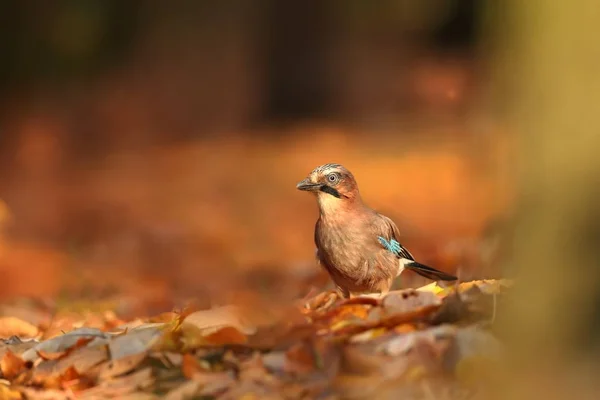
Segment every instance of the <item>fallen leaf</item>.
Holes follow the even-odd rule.
[[[164,397],[164,400],[183,400],[197,398],[202,387],[202,383],[191,380],[188,380],[175,388],[170,390]]]
[[[57,360],[65,357],[77,349],[85,346],[95,338],[88,337],[82,337],[77,340],[74,345],[70,347],[63,351],[52,353],[42,350],[37,350],[37,355],[43,360]]]
[[[443,325],[436,327],[428,328],[421,331],[416,331],[398,335],[387,341],[377,346],[376,351],[384,353],[391,356],[400,356],[406,354],[421,343],[425,343],[433,347],[437,346],[445,348],[439,352],[444,351],[449,345],[450,341],[454,339],[456,335],[456,327],[449,325]]]
[[[446,288],[439,286],[438,282],[434,280],[434,282],[418,288],[415,290],[422,292],[430,292],[436,295],[443,293],[446,289]]]
[[[208,335],[225,327],[232,327],[236,329],[240,332],[246,335],[251,335],[255,333],[257,328],[244,319],[239,309],[234,306],[225,306],[212,309],[193,312],[186,316],[181,325],[182,330],[186,326],[192,326],[202,331],[204,335]]]
[[[142,353],[138,354],[135,354],[108,361],[98,365],[96,369],[92,372],[90,374],[97,377],[100,380],[107,380],[127,373],[131,371],[141,364],[146,359],[147,355],[146,353]]]
[[[286,352],[282,351],[274,351],[263,355],[262,360],[264,365],[268,370],[279,373],[283,372],[285,367],[287,357]]]
[[[23,359],[27,361],[35,361],[38,357],[38,352],[43,352],[43,354],[64,352],[65,351],[76,344],[81,338],[89,338],[94,339],[87,344],[93,345],[105,342],[110,336],[95,328],[80,328],[64,334],[60,336],[56,336],[52,338],[39,343],[37,345],[23,353]]]
[[[495,280],[491,279],[489,280],[480,280],[468,282],[461,283],[459,286],[459,291],[464,292],[469,290],[474,286],[486,294],[500,294],[504,290],[513,286],[514,283],[510,280],[505,279]]]
[[[183,375],[190,380],[197,373],[201,372],[201,368],[199,363],[194,356],[188,353],[183,355],[182,363],[181,367]]]
[[[17,355],[22,355],[26,351],[36,346],[39,342],[33,339],[30,339],[23,341],[19,338],[15,336],[4,340],[0,339],[0,359],[4,355],[6,351],[10,351]]]
[[[163,333],[164,324],[151,324],[148,326],[143,326],[143,325],[129,331],[125,334],[113,337],[108,342],[108,346],[111,360],[115,360],[126,357],[143,353],[147,353],[159,340]]]
[[[11,389],[11,387],[6,384],[2,382],[0,382],[0,399],[3,400],[19,400],[23,399],[21,393],[15,390]]]
[[[38,328],[30,323],[15,317],[7,316],[9,317],[0,317],[0,338],[5,338],[13,336],[32,338],[37,336],[39,332]]]
[[[310,372],[316,368],[317,366],[315,350],[310,342],[306,342],[295,345],[286,352],[286,362],[285,367],[286,371],[302,374]]]
[[[369,341],[381,336],[382,335],[387,332],[387,328],[373,328],[375,329],[370,329],[352,336],[350,339],[351,344],[352,343],[360,343]]]
[[[248,341],[247,337],[235,328],[233,327],[224,327],[215,332],[208,335],[205,338],[206,343],[215,346],[230,344],[244,344]]]
[[[62,390],[50,389],[44,389],[25,387],[20,388],[20,390],[25,396],[26,400],[71,400],[72,396],[66,392]]]
[[[425,306],[440,305],[441,303],[441,299],[431,292],[424,292],[411,289],[396,291],[391,292],[383,299],[382,304],[384,311],[384,313],[388,315],[405,313],[414,311]]]
[[[147,367],[122,377],[104,381],[97,385],[89,389],[83,391],[78,394],[78,399],[111,398],[117,398],[121,399],[137,390],[142,390],[151,386],[154,381],[153,373],[151,368]]]
[[[81,375],[86,374],[95,367],[104,361],[108,358],[108,353],[105,345],[81,347],[73,351],[64,357],[56,360],[52,360],[42,361],[37,367],[32,370],[32,375],[31,380],[37,384],[46,386],[57,387],[58,383],[63,375],[72,367]]]
[[[27,369],[27,364],[25,360],[9,351],[6,351],[4,355],[0,361],[0,371],[2,372],[2,376],[9,380],[13,379],[17,376],[22,372]]]

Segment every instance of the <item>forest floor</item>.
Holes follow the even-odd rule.
[[[151,316],[123,319],[113,311],[115,299],[101,302],[64,305],[26,300],[7,302],[1,305],[0,333],[0,399],[263,399],[458,399],[485,398],[486,389],[493,379],[493,370],[502,357],[502,345],[493,332],[497,311],[512,283],[504,280],[471,281],[445,288],[433,283],[420,288],[394,291],[382,299],[363,297],[345,300],[330,292],[320,292],[297,302],[276,315],[253,307],[227,305],[205,308],[190,303],[182,309]]]

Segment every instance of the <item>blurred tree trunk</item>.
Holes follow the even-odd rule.
[[[327,71],[328,31],[328,4],[318,0],[291,0],[287,1],[269,0],[265,19],[268,26],[265,33],[266,51],[266,78],[267,84],[266,119],[282,120],[300,118],[320,117],[327,114],[329,88],[328,83],[329,79]]]
[[[492,10],[500,42],[497,86],[511,89],[500,94],[509,117],[520,131],[520,209],[517,224],[514,262],[519,274],[517,297],[506,313],[506,328],[515,350],[515,367],[511,371],[518,379],[517,393],[519,398],[580,398],[598,388],[598,344],[600,312],[600,158],[600,104],[597,97],[600,92],[600,48],[598,44],[598,27],[600,23],[600,10],[596,1],[578,0],[574,2],[524,1],[513,0],[505,4],[506,10]]]

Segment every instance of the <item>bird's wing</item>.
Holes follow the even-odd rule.
[[[399,231],[396,225],[389,218],[379,214],[382,222],[384,235],[378,238],[381,244],[390,251],[394,253],[398,258],[403,259],[403,267],[413,271],[420,275],[433,280],[439,280],[452,281],[457,279],[456,277],[420,263],[416,262],[412,254],[399,243],[397,239],[399,236]]]
[[[400,244],[398,240],[400,236],[399,230],[394,222],[389,218],[381,214],[376,214],[380,217],[379,222],[378,231],[382,233],[378,238],[379,242],[387,249],[395,254],[400,258],[403,258],[414,261],[414,258],[411,253]]]

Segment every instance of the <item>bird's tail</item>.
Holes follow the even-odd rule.
[[[432,280],[436,280],[451,281],[457,280],[457,277],[435,269],[420,263],[414,261],[404,264],[404,268],[411,270],[415,272],[420,275]]]

